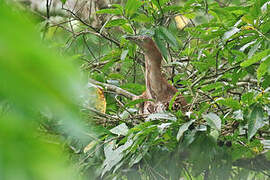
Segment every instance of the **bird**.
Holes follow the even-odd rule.
[[[142,95],[134,97],[134,99],[151,99],[151,101],[145,101],[140,107],[140,113],[145,114],[159,113],[167,110],[169,106],[171,99],[175,96],[178,91],[175,87],[168,83],[168,82],[161,72],[161,63],[163,58],[161,53],[153,39],[147,35],[135,35],[133,36],[127,36],[126,39],[138,45],[142,50],[144,55],[145,61],[145,79],[146,91]],[[175,97],[175,100],[173,106],[181,110],[182,112],[186,112],[187,103],[184,97],[180,94]]]

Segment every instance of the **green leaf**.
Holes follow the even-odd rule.
[[[105,145],[104,149],[104,153],[106,158],[103,163],[102,168],[102,176],[107,172],[111,170],[111,169],[117,165],[119,165],[120,162],[124,156],[124,154],[123,152],[129,148],[133,143],[134,142],[130,139],[128,139],[124,145],[120,146],[116,149],[114,149],[116,145],[116,141],[115,140],[110,142]]]
[[[171,45],[177,47],[179,46],[177,45],[179,45],[177,40],[176,39],[176,38],[169,30],[164,27],[160,27],[159,29],[158,27],[158,31],[159,31],[161,36]]]
[[[130,25],[131,24],[124,24],[120,26],[122,27],[121,28],[126,32],[130,34],[133,34],[134,32],[134,31]]]
[[[216,103],[217,102],[222,105],[229,107],[235,110],[237,110],[241,108],[241,106],[239,102],[238,101],[231,98],[224,98],[226,99],[222,98],[218,98],[220,99],[216,99]]]
[[[125,14],[129,17],[131,17],[143,3],[142,1],[138,0],[128,0],[125,6]]]
[[[59,0],[63,3],[61,4],[65,4],[67,0]]]
[[[120,59],[123,60],[125,59],[129,51],[130,50],[126,50],[122,51],[122,53]]]
[[[137,22],[144,23],[151,22],[151,17],[146,16],[148,15],[143,14],[139,13],[141,14],[135,14],[137,15],[133,18],[132,19],[132,20]]]
[[[136,94],[142,94],[143,92],[144,90],[145,92],[145,86],[141,84],[131,83],[126,83],[120,86],[120,87],[126,90]]]
[[[249,140],[255,135],[259,128],[260,128],[264,125],[263,118],[263,110],[261,106],[259,105],[254,105],[252,109],[250,114],[248,118],[248,138]]]
[[[210,112],[212,113],[209,113],[205,115],[203,115],[203,118],[207,121],[208,125],[214,129],[218,130],[219,132],[221,129],[221,121],[220,117],[216,115],[217,114]]]
[[[160,4],[161,6],[170,1],[172,0],[159,0],[160,2]]]
[[[160,133],[163,134],[165,133],[167,129],[171,126],[172,123],[163,123],[157,126],[157,128],[158,128]]]
[[[126,78],[122,75],[123,74],[118,73],[110,73],[108,76],[108,78],[115,80],[122,80]]]
[[[235,27],[232,28],[232,29],[224,33],[223,40],[227,40],[228,39],[235,34],[241,30]]]
[[[161,36],[159,32],[160,31],[156,31],[155,36],[154,34],[154,39],[157,46],[161,52],[164,58],[167,59],[168,53],[168,51],[164,42],[162,42]]]
[[[80,126],[80,122],[81,114],[77,108],[80,103],[81,105],[80,96],[85,96],[84,88],[81,84],[81,77],[78,70],[79,69],[71,59],[63,55],[59,55],[53,48],[48,48],[49,42],[41,41],[40,36],[40,32],[37,28],[37,21],[31,18],[28,13],[12,3],[0,1],[0,22],[1,26],[0,31],[0,102],[2,107],[3,99],[7,103],[5,113],[0,106],[0,144],[1,148],[0,157],[0,179],[18,179],[22,180],[31,179],[39,180],[44,179],[56,180],[61,179],[76,179],[77,175],[73,168],[68,165],[66,156],[61,153],[61,148],[54,143],[60,143],[60,139],[53,135],[43,134],[37,129],[41,127],[41,121],[48,118],[56,124],[60,121],[62,133],[75,138],[84,136],[82,132],[84,125]],[[50,130],[57,131],[54,127]],[[46,118],[45,114],[51,116]],[[91,135],[93,133],[87,130]]]
[[[248,54],[248,59],[252,57],[260,47],[261,46],[261,42],[256,43],[249,51]]]
[[[243,118],[243,114],[242,110],[236,110],[238,111],[234,111],[233,114],[233,118],[237,120],[245,120]]]
[[[102,9],[95,12],[98,14],[108,14],[121,15],[121,10],[116,8],[112,9]]]
[[[157,113],[153,114],[150,114],[146,119],[146,121],[161,119],[166,120],[176,121],[177,119],[173,114],[167,113]]]
[[[270,60],[269,56],[266,60],[261,63],[257,70],[257,77],[259,83],[260,81],[260,80],[262,77],[266,72],[270,72]]]
[[[129,129],[128,128],[126,124],[124,123],[123,123],[119,125],[110,130],[110,132],[117,135],[121,135],[126,136],[128,132]]]
[[[254,103],[255,102],[254,99],[255,95],[254,92],[246,92],[248,93],[244,93],[241,97],[241,100],[243,103],[244,104],[250,105]]]
[[[163,12],[167,12],[170,11],[175,12],[179,12],[182,8],[183,10],[183,7],[176,5],[173,5],[169,6],[163,7]]]
[[[127,23],[127,20],[123,19],[112,19],[114,20],[110,20],[105,26],[106,27],[110,27],[121,26]]]
[[[205,92],[210,91],[214,89],[217,89],[221,87],[224,87],[224,83],[219,82],[215,82],[215,83],[208,84],[204,86],[201,87],[201,90]]]
[[[183,135],[186,130],[188,130],[189,126],[194,122],[195,122],[195,118],[194,120],[190,120],[190,121],[185,123],[182,125],[181,126],[178,131],[177,135],[176,139],[177,137],[177,140],[178,142]]]
[[[257,53],[249,59],[241,63],[242,68],[243,67],[247,67],[259,61],[266,56],[269,55],[270,51],[270,49],[267,49],[261,52]]]
[[[267,33],[270,31],[270,21],[268,21],[264,23],[261,27],[262,33],[266,34]]]

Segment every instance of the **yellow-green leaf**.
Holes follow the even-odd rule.
[[[258,62],[263,58],[268,55],[269,55],[270,51],[270,49],[267,49],[263,51],[258,53],[257,53],[249,59],[248,59],[245,61],[241,63],[242,68],[243,67],[247,67],[257,62]]]

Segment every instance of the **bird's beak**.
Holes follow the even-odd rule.
[[[137,35],[133,36],[127,36],[129,35],[125,36],[125,40],[126,39],[133,42],[137,44],[141,41],[141,36],[135,36]]]

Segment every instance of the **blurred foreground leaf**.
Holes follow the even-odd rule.
[[[3,28],[0,29],[0,101],[6,100],[10,105],[10,111],[0,116],[0,179],[14,179],[26,180],[33,179],[38,180],[45,179],[79,179],[74,177],[74,172],[64,163],[66,160],[60,152],[60,146],[55,145],[55,143],[45,143],[36,137],[37,124],[34,122],[40,118],[36,115],[39,110],[48,109],[63,125],[63,129],[67,132],[79,138],[82,128],[79,122],[79,112],[77,108],[79,101],[79,97],[82,96],[79,74],[74,66],[69,60],[59,56],[42,45],[39,38],[38,33],[34,31],[34,26],[30,23],[31,19],[25,14],[3,4],[0,7],[0,23]]]

